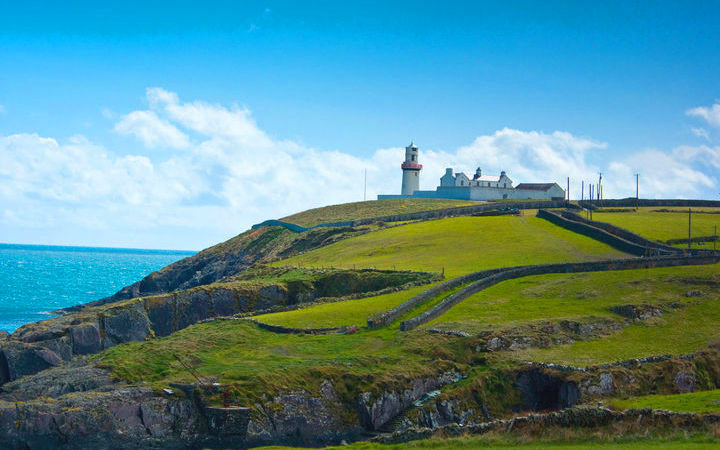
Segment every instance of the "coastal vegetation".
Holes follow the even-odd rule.
[[[281,220],[302,226],[309,227],[323,223],[341,222],[364,219],[377,218],[394,215],[466,206],[476,205],[483,202],[445,199],[425,199],[409,198],[407,199],[399,199],[377,200],[340,204],[307,210],[282,218]]]
[[[535,210],[501,215],[462,216],[438,219],[323,228],[297,233],[280,226],[258,227],[160,271],[113,297],[57,318],[25,326],[0,343],[0,417],[12,418],[13,429],[24,430],[24,417],[46,417],[58,409],[94,412],[103,396],[131,394],[155,401],[152,414],[146,400],[137,407],[140,419],[118,419],[117,428],[168,418],[162,430],[182,442],[204,442],[210,425],[244,423],[244,439],[253,446],[274,443],[317,446],[367,438],[368,431],[378,435],[377,442],[352,443],[350,448],[472,448],[483,445],[505,448],[644,448],[715,444],[718,431],[694,414],[682,433],[653,412],[634,415],[632,408],[656,408],[695,413],[717,413],[716,394],[719,383],[720,264],[709,254],[671,259],[681,266],[623,270],[620,262],[658,262],[662,259],[637,259],[608,245],[535,216]],[[479,271],[562,262],[562,273],[509,277],[484,286],[413,330],[402,325],[476,284]],[[195,423],[192,438],[172,430],[173,412],[182,411],[186,420],[218,414],[225,419]],[[294,217],[304,226],[346,213],[337,206]],[[618,220],[638,214],[634,226],[652,229],[656,212],[616,212]],[[362,205],[356,217],[410,206],[400,201],[393,205]],[[39,411],[15,417],[18,398]],[[378,325],[367,323],[403,304],[409,305]],[[214,447],[231,446],[236,438],[232,427]],[[495,428],[465,434],[481,423]],[[126,399],[106,405],[133,404],[139,400]],[[53,395],[36,396],[49,384]],[[443,205],[418,202],[415,208]],[[140,439],[123,431],[121,439]],[[531,412],[538,423],[524,421]]]

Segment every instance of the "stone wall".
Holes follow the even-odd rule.
[[[639,256],[646,254],[647,247],[634,242],[629,241],[607,231],[587,223],[571,220],[551,211],[539,210],[537,216],[576,233],[584,235],[604,243],[623,252]]]
[[[657,249],[670,254],[682,254],[684,250],[650,240],[642,236],[620,227],[612,224],[598,221],[589,220],[574,212],[568,211],[562,211],[561,216],[575,222],[585,223],[608,232],[625,240],[649,248]]]
[[[720,256],[714,255],[703,255],[699,256],[668,256],[599,261],[576,263],[565,263],[509,267],[482,278],[448,297],[429,310],[419,315],[401,323],[401,330],[405,331],[413,329],[440,316],[457,304],[468,297],[486,288],[505,280],[535,275],[554,273],[570,273],[633,269],[690,265],[714,264],[720,261]]]
[[[586,200],[576,202],[585,208],[606,207],[633,207],[637,206],[646,207],[720,207],[720,201],[710,200],[694,200],[672,199],[644,199],[627,198],[623,199]]]
[[[368,318],[367,324],[368,328],[376,328],[387,325],[400,317],[415,307],[436,296],[444,292],[484,277],[490,274],[504,270],[502,269],[492,269],[472,273],[443,282],[415,296],[392,309],[372,317]]]
[[[342,222],[324,223],[309,227],[304,227],[294,224],[277,220],[269,220],[252,226],[253,229],[265,226],[282,226],[292,231],[303,232],[322,227],[352,227],[370,224],[376,222],[393,222],[419,220],[437,219],[450,217],[467,216],[475,213],[488,211],[512,209],[529,209],[562,208],[568,206],[566,201],[530,201],[528,202],[519,202],[505,203],[501,202],[493,203],[485,203],[477,205],[417,212],[385,216],[373,218]]]

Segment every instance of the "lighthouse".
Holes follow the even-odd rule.
[[[415,191],[419,190],[419,174],[422,169],[422,165],[418,163],[418,148],[412,141],[411,144],[405,148],[405,160],[402,164],[401,167],[403,171],[401,195],[412,195]]]

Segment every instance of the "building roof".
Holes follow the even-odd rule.
[[[500,180],[500,176],[488,175],[481,175],[483,176],[473,178],[474,181],[491,182],[497,182]]]
[[[556,185],[556,183],[520,183],[514,188],[516,189],[527,190],[546,191]]]

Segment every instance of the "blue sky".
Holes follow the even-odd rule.
[[[486,172],[504,170],[516,181],[563,181],[568,174],[578,182],[606,172],[606,193],[622,197],[633,193],[631,174],[639,170],[648,197],[719,198],[720,158],[720,58],[720,2],[424,2],[183,2],[121,2],[7,2],[0,7],[0,128],[0,242],[103,245],[198,249],[229,237],[259,221],[309,207],[362,199],[361,172],[368,168],[369,194],[392,193],[399,189],[402,146],[414,139],[426,164],[421,187],[433,188],[446,165],[469,171],[481,164]]]

